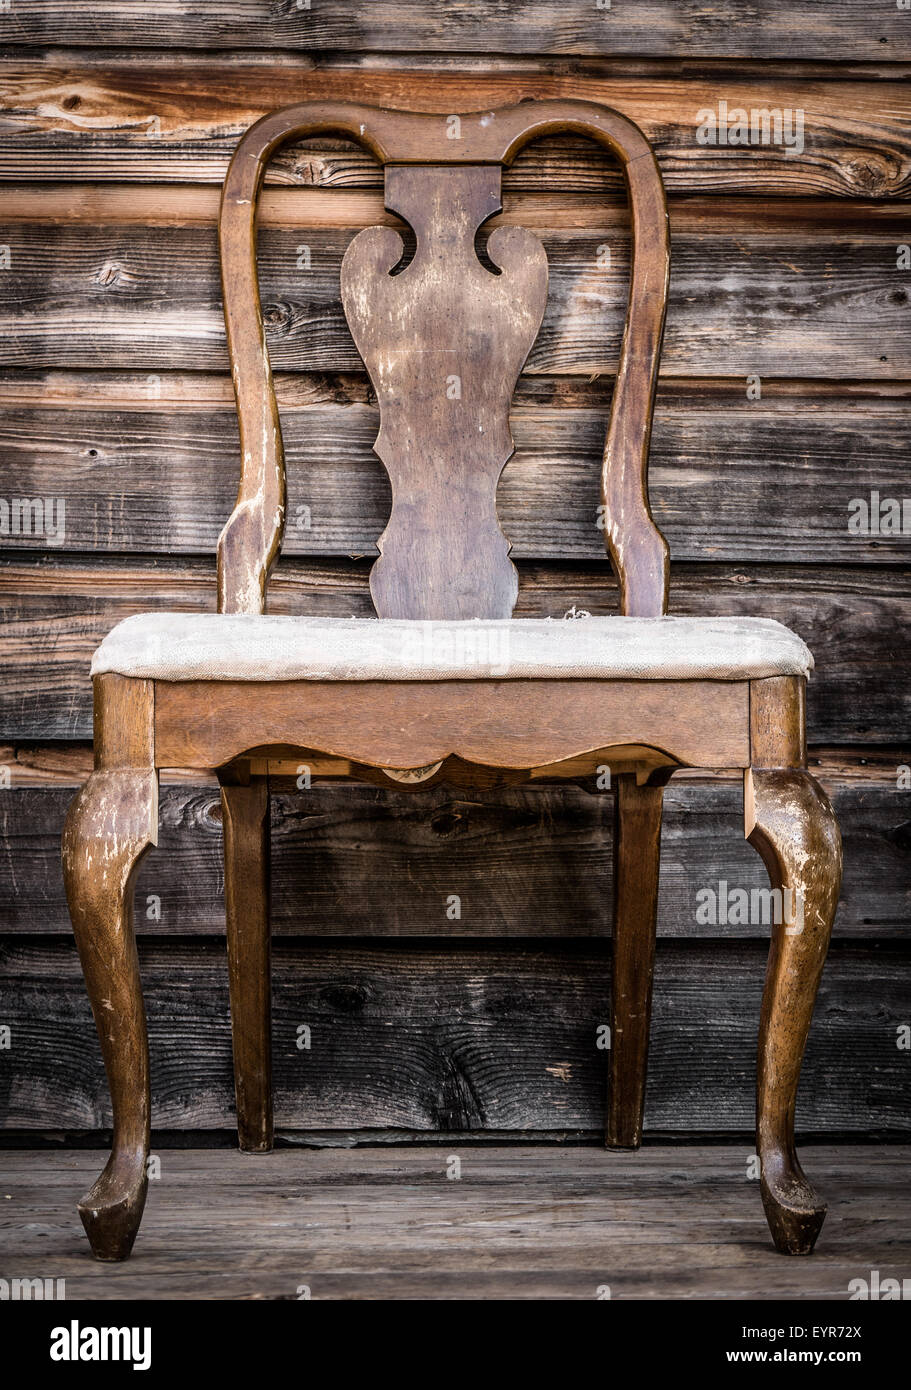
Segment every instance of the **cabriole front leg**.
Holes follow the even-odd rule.
[[[153,769],[96,770],[71,805],[65,823],[63,846],[64,880],[74,932],[99,1037],[113,1108],[113,1148],[103,1172],[78,1208],[94,1254],[101,1260],[121,1260],[129,1255],[140,1222],[146,1196],[150,1125],[149,1061],[146,1024],[133,925],[133,885],[139,860],[157,838],[157,774]]]
[[[808,1254],[812,1251],[827,1210],[801,1169],[793,1144],[797,1087],[819,981],[827,951],[841,883],[841,839],[832,807],[823,790],[806,770],[793,768],[776,770],[747,770],[745,777],[745,832],[766,863],[773,891],[773,927],[760,1023],[757,1080],[757,1145],[761,1168],[761,1192],[770,1229],[777,1249],[786,1254]]]

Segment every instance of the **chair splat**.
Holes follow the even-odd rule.
[[[497,228],[489,238],[488,253],[499,275],[482,265],[474,248],[477,229],[500,208],[500,166],[387,165],[385,206],[405,218],[417,235],[417,253],[400,275],[391,273],[402,256],[403,239],[389,226],[365,229],[349,245],[341,269],[342,300],[349,325],[376,392],[382,420],[374,448],[393,482],[393,506],[371,577],[371,593],[380,618],[509,618],[517,595],[517,577],[496,513],[496,483],[514,448],[509,428],[509,407],[516,381],[539,329],[547,300],[547,263],[544,249],[531,233],[519,227]]]

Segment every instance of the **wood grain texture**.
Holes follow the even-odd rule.
[[[82,739],[60,743],[0,743],[0,765],[9,768],[11,788],[24,789],[79,786],[92,769],[92,745]],[[883,780],[892,782],[897,765],[908,760],[900,745],[840,747],[813,745],[809,752],[810,763],[821,780],[835,780],[849,786],[869,787]],[[730,769],[696,770],[686,769],[675,774],[675,785],[726,783],[732,779],[740,781],[739,771]],[[172,768],[163,770],[160,780],[167,785],[192,785],[201,788],[217,786],[215,771],[200,774],[191,769]],[[291,790],[297,776],[296,765],[270,759],[268,767],[251,760],[251,770],[264,775],[268,771],[274,776],[278,790]],[[312,777],[321,785],[352,774],[353,766],[327,759],[316,762],[312,768]],[[534,772],[534,781],[540,783],[548,781],[540,768]],[[475,789],[481,790],[508,785],[504,780]]]
[[[356,937],[366,928],[379,937],[589,938],[611,935],[612,862],[612,796],[569,785],[459,791],[442,785],[413,794],[357,783],[314,784],[300,792],[288,781],[272,798],[272,929],[275,936]],[[844,837],[845,875],[835,939],[898,942],[906,939],[911,900],[911,809],[897,783],[897,766],[911,761],[911,751],[895,751],[868,768],[829,761],[814,769],[832,798]],[[662,939],[750,939],[764,928],[698,912],[700,889],[765,887],[764,866],[743,839],[741,780],[688,781],[676,775],[666,790],[657,931]],[[225,932],[219,787],[186,780],[171,784],[163,775],[160,805],[160,850],[140,866],[136,891],[136,931],[141,937],[220,936]],[[17,787],[19,763],[12,766],[13,788],[0,793],[0,930],[6,937],[69,934],[58,858],[60,832],[72,786]],[[458,923],[445,916],[448,895],[457,893],[464,909]],[[62,760],[63,753],[48,749],[41,761]]]
[[[842,843],[832,806],[819,784],[803,769],[749,769],[744,778],[745,834],[765,862],[773,891],[779,892],[785,905],[774,924],[760,1020],[757,1073],[757,1148],[761,1165],[761,1193],[776,1248],[784,1254],[811,1254],[826,1213],[826,1206],[804,1174],[795,1150],[794,1125],[798,1084],[817,991],[826,957],[840,892],[842,872]]]
[[[904,497],[911,440],[911,384],[853,387],[809,382],[799,394],[784,393],[781,381],[762,381],[762,399],[748,402],[744,380],[703,381],[666,381],[658,395],[650,453],[649,488],[653,511],[677,561],[762,561],[783,549],[792,564],[829,563],[837,550],[853,566],[908,560],[908,538],[904,534],[847,532],[854,499]],[[238,444],[228,378],[155,375],[121,378],[95,373],[17,375],[8,371],[0,382],[0,448],[18,497],[65,499],[63,533],[49,544],[29,526],[2,538],[6,551],[46,549],[64,554],[211,554],[235,496]],[[389,485],[371,447],[378,421],[364,377],[282,376],[278,382],[289,491],[283,552],[287,557],[371,555],[390,513]],[[603,382],[534,377],[519,382],[510,418],[517,451],[505,468],[497,494],[497,508],[515,559],[601,560],[604,535],[598,524],[598,492],[608,390]]]
[[[133,891],[138,861],[157,840],[157,778],[150,764],[106,769],[100,755],[98,766],[69,807],[63,834],[63,873],[75,939],[100,1043],[112,1103],[114,1130],[111,1154],[101,1174],[79,1204],[79,1213],[97,1259],[124,1260],[132,1248],[146,1199],[150,1117],[148,1040],[133,923]],[[138,725],[147,725],[142,699],[135,700],[133,718]]]
[[[784,676],[750,682],[751,767],[756,768],[805,768],[807,761],[806,726],[806,678]]]
[[[663,785],[638,785],[635,778],[625,774],[616,779],[614,794],[613,852],[614,860],[614,908],[612,924],[612,980],[610,1042],[610,1070],[605,1145],[610,1148],[637,1148],[641,1142],[645,1100],[658,901]]]
[[[757,233],[763,210],[753,205],[754,227],[714,220],[675,236],[663,370],[668,375],[897,379],[910,378],[908,275],[896,269],[897,247],[911,239],[909,224],[877,223],[847,240],[818,221],[796,221]],[[169,370],[227,372],[215,239],[202,227],[167,227],[154,236],[138,224],[103,227],[15,222],[3,234],[11,256],[10,270],[0,275],[0,366],[27,369],[99,369],[160,374]],[[616,372],[629,279],[628,233],[615,217],[604,228],[590,208],[590,228],[534,226],[547,254],[551,274],[548,307],[525,371],[535,374],[584,375]],[[276,371],[359,372],[362,365],[343,318],[338,274],[351,231],[265,226],[260,239],[260,281],[268,349]],[[309,248],[310,270],[301,269],[302,247]]]
[[[904,649],[896,646],[895,635],[904,625],[911,577],[905,569],[855,569],[820,566],[707,565],[675,568],[671,583],[672,611],[678,614],[772,616],[797,631],[817,655],[817,667],[807,689],[810,741],[856,744],[895,743],[907,726],[909,695]],[[0,561],[0,592],[8,610],[5,679],[0,695],[0,717],[7,739],[89,738],[91,701],[87,676],[91,653],[114,624],[132,613],[157,609],[211,612],[214,606],[214,577],[212,564],[170,564],[166,560],[59,565],[51,555],[36,565],[20,560]],[[270,588],[272,612],[369,616],[371,612],[366,567],[281,561]],[[517,616],[562,616],[574,607],[596,614],[617,612],[616,591],[605,562],[588,570],[521,564]]]
[[[595,1300],[607,1285],[622,1309],[624,1299],[795,1300],[845,1301],[858,1270],[879,1269],[881,1280],[906,1277],[910,1258],[907,1145],[813,1145],[812,1162],[833,1202],[826,1237],[813,1262],[781,1261],[770,1248],[746,1165],[752,1141],[722,1145],[652,1144],[638,1154],[613,1153],[577,1144],[473,1143],[463,1134],[454,1144],[415,1144],[410,1137],[389,1147],[286,1150],[259,1164],[238,1153],[157,1148],[162,1180],[153,1183],[140,1244],[125,1281],[123,1273],[85,1259],[74,1232],[70,1201],[96,1159],[90,1152],[32,1149],[3,1153],[4,1186],[12,1198],[0,1206],[0,1225],[9,1267],[24,1276],[45,1277],[50,1241],[55,1243],[54,1268],[72,1300],[117,1300],[125,1294],[142,1299],[295,1300],[305,1283],[313,1300]],[[200,1191],[220,1219],[200,1226]],[[462,1180],[448,1180],[448,1156],[461,1157]]]
[[[96,769],[151,769],[154,765],[154,683],[146,680],[135,680],[109,673],[93,684],[93,732]]]
[[[658,617],[667,605],[668,549],[650,514],[647,490],[648,452],[667,298],[669,253],[666,199],[654,153],[637,126],[612,108],[593,102],[541,101],[450,117],[326,101],[291,106],[265,116],[242,137],[227,172],[219,217],[219,246],[227,339],[239,421],[241,473],[237,502],[218,542],[218,611],[262,612],[266,583],[282,540],[285,504],[284,458],[257,267],[256,208],[268,162],[291,139],[325,133],[348,136],[367,148],[386,168],[385,207],[403,217],[416,237],[416,258],[392,278],[405,250],[401,237],[386,226],[363,230],[348,247],[339,271],[345,315],[377,394],[382,420],[374,448],[390,475],[394,501],[370,584],[379,616],[506,616],[515,604],[517,582],[495,512],[496,482],[512,450],[506,414],[519,372],[539,331],[546,298],[547,260],[539,242],[524,228],[497,228],[487,241],[494,261],[482,267],[474,244],[481,227],[501,206],[499,165],[510,165],[524,145],[555,134],[581,133],[606,147],[621,163],[630,203],[633,268],[601,475],[604,538],[619,578],[622,613]],[[421,538],[415,547],[405,544],[405,529]],[[394,325],[408,322],[405,338]]]
[[[269,1152],[273,1141],[273,1112],[271,1052],[270,814],[268,777],[250,776],[249,769],[228,769],[221,777],[221,802],[224,855],[224,897],[232,1024],[232,1043],[239,1148],[247,1152]]]
[[[147,228],[216,226],[220,209],[221,188],[208,183],[94,183],[48,179],[39,183],[20,182],[4,184],[4,224],[41,222],[98,226],[139,225]],[[900,237],[907,227],[908,213],[903,201],[856,198],[845,200],[798,195],[738,197],[682,192],[667,198],[673,238],[692,233],[749,231],[758,236],[811,227],[825,228],[841,245],[859,236]],[[606,231],[625,233],[629,222],[622,176],[606,148],[583,137],[572,137],[580,169],[580,183],[564,189],[552,163],[556,137],[539,141],[503,170],[504,211],[491,220],[491,229],[502,224],[550,228],[589,228],[596,209]],[[377,176],[368,187],[272,184],[266,181],[259,198],[258,224],[262,227],[331,229],[368,227],[378,223],[399,227],[398,218],[384,209],[381,179]],[[525,161],[539,176],[533,186],[517,185],[517,170]]]
[[[94,769],[67,810],[62,839],[62,871],[74,936],[98,1035],[110,1093],[114,1122],[111,1152],[101,1174],[79,1204],[79,1213],[95,1257],[106,1262],[128,1257],[140,1223],[148,1185],[147,1162],[150,1132],[149,1060],[146,1022],[133,924],[135,875],[141,858],[158,840],[158,779],[154,764],[154,684],[104,675],[93,683],[95,712]]]
[[[831,61],[911,60],[911,42],[901,13],[887,5],[870,12],[870,24],[859,27],[853,0],[767,0],[760,11],[747,0],[728,0],[723,4],[650,0],[647,4],[597,11],[594,6],[568,6],[557,0],[481,0],[448,4],[442,11],[429,8],[419,0],[379,0],[354,10],[345,0],[324,0],[299,9],[292,0],[199,0],[176,8],[165,0],[146,0],[139,8],[127,0],[101,4],[94,0],[81,8],[79,26],[72,23],[72,11],[58,0],[17,0],[3,35],[7,44],[88,47],[98,44],[135,48],[274,49],[323,52],[373,50],[407,53],[428,49],[441,53],[599,55],[617,55],[792,59],[795,55]]]
[[[9,132],[0,138],[0,180],[221,181],[239,135],[259,116],[293,101],[352,100],[442,113],[514,104],[525,98],[594,100],[616,108],[639,125],[655,146],[667,188],[743,194],[856,197],[905,197],[911,175],[906,136],[911,98],[901,83],[800,81],[792,82],[725,80],[723,94],[730,108],[806,111],[804,151],[783,157],[780,147],[699,145],[696,136],[701,111],[716,109],[720,86],[715,78],[593,78],[533,71],[486,76],[438,71],[313,70],[309,60],[268,63],[256,58],[198,58],[182,63],[170,52],[115,59],[102,52],[64,56],[50,62],[29,58],[7,66],[4,83]],[[378,185],[376,165],[365,155],[293,149],[279,159],[273,178],[284,182],[349,186]],[[558,175],[532,151],[516,174],[516,187],[530,174],[537,187],[580,187],[589,178],[604,182],[577,141],[575,167]]]
[[[371,573],[371,593],[380,618],[509,618],[515,603],[519,583],[495,509],[499,477],[514,448],[507,417],[516,381],[539,329],[547,300],[547,259],[538,239],[520,227],[492,233],[486,250],[499,274],[478,260],[474,242],[481,225],[501,207],[499,166],[475,165],[446,170],[431,166],[387,166],[385,203],[408,223],[417,237],[417,255],[400,275],[390,274],[405,253],[402,239],[392,228],[366,228],[349,244],[341,268],[341,295],[346,318],[376,393],[381,425],[373,447],[389,475],[392,491],[391,514],[377,545],[381,555]]]
[[[441,681],[172,681],[155,683],[155,765],[215,768],[261,748],[280,746],[332,755],[375,766],[398,768],[424,767],[452,756],[487,767],[524,769],[552,764],[600,750],[642,744],[666,756],[667,765],[749,766],[749,682],[533,679],[447,680]]]
[[[608,943],[538,943],[530,947],[459,942],[329,944],[300,938],[275,944],[273,1028],[276,1129],[405,1129],[426,1132],[539,1130],[553,1134],[602,1127],[608,1054],[597,1047],[597,1027],[609,1020],[610,966]],[[658,943],[645,1131],[750,1134],[754,1112],[755,1040],[767,944],[724,942],[711,944]],[[801,1134],[908,1132],[905,1055],[896,1048],[896,1026],[906,1018],[909,953],[879,945],[833,947],[823,979],[804,1065],[796,1120]],[[80,1131],[110,1125],[108,1099],[79,964],[70,942],[6,942],[3,949],[5,1017],[17,1039],[2,1072],[0,1101],[8,1127]],[[139,943],[152,1058],[152,1122],[161,1129],[231,1129],[235,1124],[226,960],[223,944],[174,940]],[[311,1027],[311,1049],[298,1048],[301,1023]]]
[[[2,27],[7,42],[73,45],[7,59],[0,150],[4,232],[15,253],[1,322],[18,402],[0,432],[14,495],[66,497],[66,537],[57,549],[31,537],[2,538],[22,551],[9,568],[0,736],[87,737],[87,654],[115,618],[149,607],[212,608],[214,539],[230,508],[238,457],[214,271],[214,194],[239,133],[264,110],[315,93],[461,110],[477,53],[488,73],[482,104],[594,92],[644,124],[671,190],[677,261],[667,371],[699,381],[660,408],[652,454],[655,509],[683,566],[675,571],[674,611],[751,612],[783,618],[810,640],[820,664],[808,691],[811,734],[851,742],[850,760],[897,742],[907,729],[905,539],[844,534],[849,499],[906,492],[907,402],[872,398],[909,373],[905,275],[895,267],[896,246],[908,241],[908,95],[884,61],[907,56],[907,19],[890,6],[863,15],[843,0],[755,6],[623,6],[599,17],[548,4],[433,8],[383,0],[344,14],[329,0],[303,16],[290,1],[232,0],[226,5],[106,7],[103,28],[33,0],[16,0]],[[338,1102],[370,1124],[401,1101],[420,1132],[534,1116],[554,1138],[563,1114],[599,1128],[606,1058],[560,1046],[582,1010],[604,1019],[603,944],[545,941],[602,927],[612,883],[607,803],[574,787],[400,796],[372,786],[318,787],[278,797],[273,828],[282,955],[280,1114],[337,1128]],[[290,449],[289,559],[273,583],[274,611],[369,612],[366,562],[389,513],[388,487],[369,450],[377,419],[338,305],[337,270],[352,230],[380,221],[379,172],[367,154],[324,138],[281,153],[266,188],[261,245],[268,276],[268,341],[281,367],[279,398]],[[505,471],[498,504],[520,568],[520,614],[615,610],[617,593],[597,561],[603,533],[593,523],[606,382],[616,362],[629,259],[618,168],[582,141],[560,137],[522,155],[505,177],[506,225],[526,225],[561,259],[552,314],[512,411],[518,453]],[[678,1134],[721,1110],[746,1132],[762,953],[745,928],[693,921],[699,887],[761,882],[762,866],[738,838],[736,791],[721,783],[669,789],[659,929],[675,953],[675,987],[659,1004],[650,1094]],[[825,982],[800,1099],[829,1131],[908,1125],[894,1035],[907,959],[879,939],[907,937],[907,810],[891,764],[874,781],[851,774],[834,791],[846,832],[847,880],[835,941],[864,936],[845,978]],[[13,889],[12,916],[0,915],[0,965],[26,1021],[27,1050],[0,1100],[0,1111],[94,1126],[108,1119],[95,1040],[69,945],[25,939],[66,930],[54,839],[67,795],[56,780],[86,766],[82,745],[9,752],[53,789],[0,791],[0,884]],[[180,937],[222,931],[217,788],[182,783],[163,795],[165,853],[144,861],[137,885],[137,926],[152,973],[155,1113],[233,1124],[226,975],[221,947]],[[727,103],[806,111],[804,152],[697,145],[698,111]],[[331,1007],[342,1063],[318,1054],[317,1081],[303,1095],[295,1029],[310,998]],[[468,957],[451,935],[438,944],[456,974],[413,939],[458,927],[468,936],[516,938]],[[735,1218],[748,1211],[742,1286],[758,1286],[759,1206],[737,1193]],[[612,267],[593,272],[587,225],[598,200]],[[675,1275],[638,1254],[632,1285],[647,1294]],[[853,1170],[825,1193],[859,1221]],[[414,938],[367,951],[351,937],[373,929]],[[331,935],[322,996],[303,978]],[[460,924],[438,921],[450,891],[469,905]],[[630,1181],[625,1210],[641,1232],[643,1187]],[[763,400],[746,404],[743,377],[762,374]],[[256,1228],[264,1209],[247,1206],[235,1231]],[[335,1290],[355,1291],[358,1278],[332,1273]],[[373,1010],[366,1039],[345,1031]],[[300,243],[309,244],[313,270],[298,269]],[[774,407],[769,380],[790,377]],[[381,1209],[384,1181],[364,1193]],[[20,970],[19,943],[38,953]],[[379,1021],[394,994],[402,1013]],[[144,52],[92,51],[118,42]],[[602,1174],[590,1181],[603,1214]]]

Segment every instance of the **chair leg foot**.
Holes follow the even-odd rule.
[[[121,1261],[128,1257],[132,1249],[142,1217],[148,1188],[147,1153],[141,1148],[132,1152],[114,1151],[102,1173],[92,1188],[78,1204],[78,1211],[95,1257],[103,1261]]]
[[[774,1243],[780,1253],[792,1255],[806,1255],[812,1252],[825,1218],[827,1208],[805,1176],[796,1157],[781,1150],[768,1150],[762,1158],[761,1194],[767,1220]]]
[[[745,825],[747,837],[766,863],[773,892],[774,921],[760,1022],[757,1077],[757,1144],[761,1173],[761,1194],[776,1249],[787,1254],[809,1254],[813,1249],[827,1209],[802,1171],[795,1151],[794,1128],[797,1087],[817,990],[829,942],[841,883],[841,841],[836,820],[826,794],[807,771],[795,769],[748,770],[745,776]]]
[[[95,771],[71,804],[65,823],[63,845],[64,879],[74,933],[96,1024],[111,1095],[114,1123],[112,1154],[100,1177],[78,1207],[94,1254],[101,1260],[122,1260],[130,1253],[142,1214],[147,1188],[150,1115],[149,1067],[147,1033],[133,926],[133,887],[139,860],[157,838],[157,775],[153,769],[120,769]]]

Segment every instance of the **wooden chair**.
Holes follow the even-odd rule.
[[[795,1099],[802,1057],[839,891],[841,841],[829,801],[806,769],[804,689],[811,658],[799,638],[772,620],[667,618],[668,553],[647,498],[647,457],[668,287],[669,233],[663,186],[654,154],[639,128],[617,112],[592,102],[548,101],[447,117],[336,103],[302,105],[268,115],[242,138],[226,177],[220,219],[224,305],[240,428],[242,466],[238,500],[218,545],[218,614],[144,614],[117,626],[94,655],[95,769],[68,812],[63,848],[67,896],[111,1090],[115,1130],[110,1160],[79,1208],[93,1250],[100,1259],[124,1259],[132,1247],[145,1200],[150,1126],[148,1047],[130,902],[137,863],[156,838],[159,767],[218,768],[223,798],[227,935],[239,1141],[245,1151],[271,1149],[268,760],[326,754],[363,776],[420,786],[445,778],[580,777],[609,764],[615,797],[615,882],[608,1147],[637,1147],[642,1135],[663,787],[675,767],[743,768],[746,834],[766,863],[777,904],[759,1030],[757,1143],[766,1216],[779,1251],[809,1253],[826,1211],[798,1164],[794,1146]],[[344,256],[340,287],[348,323],[377,393],[381,422],[375,448],[393,483],[393,506],[370,582],[379,621],[264,616],[267,579],[281,540],[286,495],[282,443],[257,286],[254,219],[266,163],[282,143],[322,133],[352,138],[385,166],[386,205],[416,232],[417,254],[401,269],[403,241],[390,226],[360,231]],[[507,417],[514,385],[542,321],[547,291],[547,257],[534,235],[515,226],[495,229],[486,245],[493,269],[479,261],[475,233],[500,207],[500,172],[529,141],[561,132],[584,134],[610,149],[623,167],[631,207],[633,255],[628,311],[604,452],[601,497],[606,543],[619,579],[621,616],[566,621],[511,619],[518,582],[496,514],[497,481],[513,448]]]

